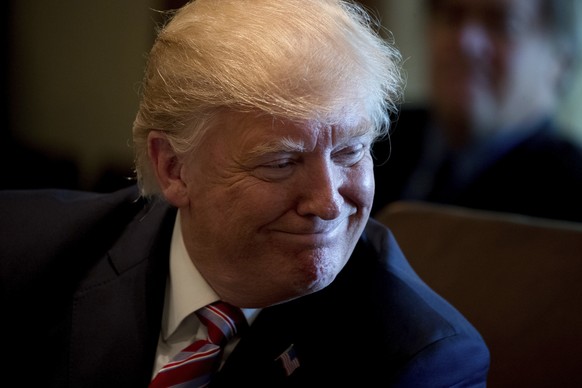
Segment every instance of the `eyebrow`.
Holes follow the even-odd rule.
[[[268,154],[283,153],[296,153],[305,152],[306,148],[302,140],[295,140],[289,137],[284,137],[275,140],[260,144],[251,149],[246,155],[250,158],[254,158],[263,156]],[[349,134],[349,138],[361,138],[369,136],[372,138],[373,134],[365,124],[345,130],[340,131],[344,134]]]
[[[253,148],[248,152],[248,156],[252,158],[264,155],[271,153],[284,153],[303,152],[305,151],[305,147],[303,142],[294,140],[288,137],[285,137],[280,139],[266,143],[260,144]]]

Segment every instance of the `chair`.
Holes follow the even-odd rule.
[[[424,281],[461,311],[481,333],[491,352],[491,365],[488,383],[489,387],[582,387],[582,224],[535,218],[513,214],[484,211],[412,201],[401,201],[390,204],[375,217],[392,230],[399,244],[413,267]]]

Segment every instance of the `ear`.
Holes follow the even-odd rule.
[[[179,208],[185,206],[189,203],[187,187],[182,177],[183,162],[178,156],[170,144],[165,133],[158,131],[151,131],[148,135],[148,154],[159,185],[163,194],[169,203]]]

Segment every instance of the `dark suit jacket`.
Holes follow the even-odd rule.
[[[137,190],[132,188],[109,194],[92,194],[58,191],[0,192],[0,264],[3,353],[11,358],[0,364],[3,376],[23,375],[27,386],[58,387],[146,387],[151,377],[161,321],[171,233],[176,211],[158,199],[148,204],[138,197]],[[332,284],[320,292],[263,310],[233,352],[213,386],[218,387],[280,387],[343,386],[372,387],[377,386],[426,387],[475,386],[484,385],[489,363],[489,352],[478,332],[454,308],[428,288],[411,269],[389,231],[371,219],[347,265]],[[288,377],[278,357],[291,347],[301,365]]]
[[[582,222],[582,150],[579,145],[561,135],[559,131],[551,121],[547,121],[531,131],[530,135],[478,175],[474,176],[470,184],[457,196],[432,201],[480,209],[523,214],[540,217]],[[426,150],[423,142],[430,124],[430,113],[423,109],[403,109],[395,122],[390,139],[377,143],[374,147],[376,162],[375,172],[376,190],[373,211],[373,216],[389,203],[403,198],[402,191]]]

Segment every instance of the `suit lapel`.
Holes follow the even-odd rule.
[[[90,271],[76,293],[72,314],[72,331],[70,357],[75,366],[70,375],[71,386],[105,386],[113,384],[119,386],[147,386],[151,377],[163,307],[165,285],[168,269],[170,239],[175,213],[166,206],[145,207],[134,217],[112,249]],[[99,376],[115,378],[115,381],[87,381],[85,376]],[[103,317],[109,317],[104,322]]]
[[[225,364],[217,379],[213,382],[212,387],[252,386],[257,387],[274,387],[341,386],[346,385],[348,379],[356,380],[361,383],[369,378],[356,373],[373,365],[374,360],[370,358],[377,346],[376,341],[362,340],[357,334],[369,335],[380,332],[380,328],[389,327],[376,307],[382,294],[376,285],[384,283],[384,279],[374,278],[387,272],[380,267],[385,266],[389,249],[397,249],[390,254],[401,256],[396,245],[388,245],[385,237],[373,222],[368,232],[375,232],[370,236],[364,234],[346,266],[331,285],[316,293],[262,310],[250,329],[241,340]],[[289,354],[292,370],[291,374],[281,359]],[[366,310],[366,319],[356,316],[360,310]],[[377,251],[382,252],[379,260]]]

